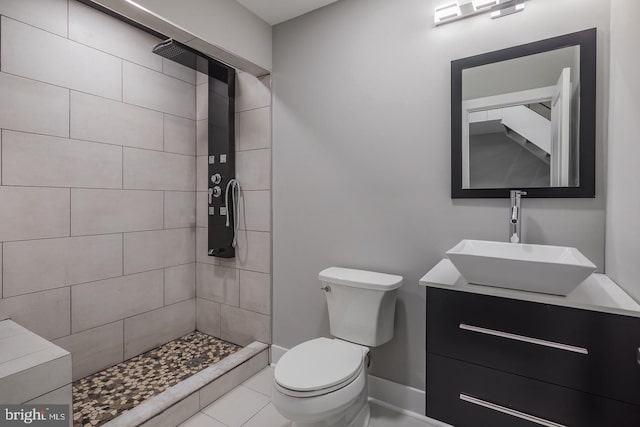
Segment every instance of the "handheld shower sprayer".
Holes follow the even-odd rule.
[[[237,243],[237,235],[239,224],[239,206],[241,187],[237,179],[230,179],[227,184],[225,192],[226,221],[225,225],[228,229],[231,225],[231,219],[233,219],[233,234],[232,247],[236,249]],[[231,198],[233,213],[233,218],[230,218],[229,194],[231,194]]]

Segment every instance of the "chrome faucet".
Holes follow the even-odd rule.
[[[512,190],[510,193],[511,204],[510,215],[510,224],[509,241],[512,243],[521,243],[521,196],[527,195],[527,192],[519,190]]]

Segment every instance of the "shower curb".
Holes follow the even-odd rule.
[[[252,376],[268,365],[268,353],[269,345],[255,341],[247,346],[223,359],[219,362],[199,372],[108,422],[103,427],[166,426],[176,426]]]

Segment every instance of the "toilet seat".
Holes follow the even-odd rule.
[[[317,338],[298,345],[285,353],[278,362],[274,372],[275,386],[284,394],[295,397],[310,397],[328,393],[344,387],[352,382],[360,375],[364,368],[364,362],[368,349],[359,345],[335,339]]]

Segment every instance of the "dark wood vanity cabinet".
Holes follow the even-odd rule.
[[[427,416],[460,427],[541,426],[640,426],[640,318],[431,287],[427,287]]]

